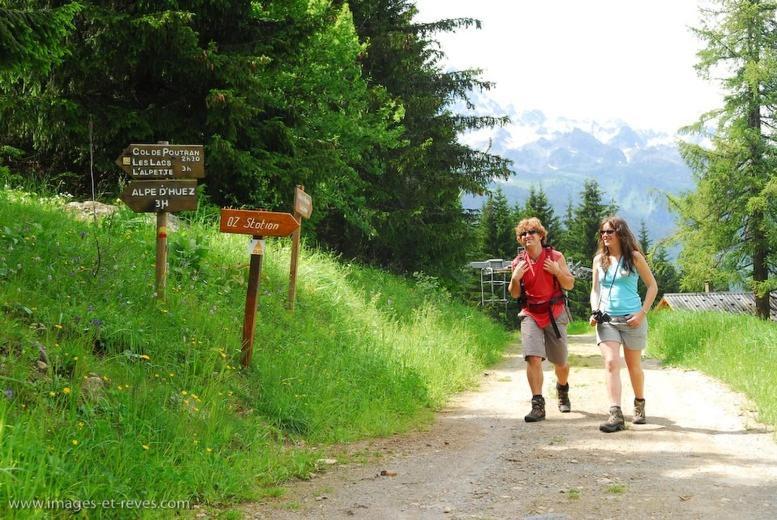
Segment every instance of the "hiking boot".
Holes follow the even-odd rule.
[[[625,422],[620,406],[612,406],[609,411],[609,416],[607,420],[599,426],[600,431],[607,433],[611,433],[625,429]]]
[[[563,413],[567,413],[571,411],[571,405],[569,397],[569,385],[568,383],[562,386],[557,383],[556,386],[558,401],[558,407],[559,411]]]
[[[545,399],[541,396],[534,396],[531,401],[532,405],[532,409],[530,413],[525,416],[525,422],[536,422],[541,421],[545,419]]]
[[[645,407],[645,399],[638,399],[634,398],[634,408],[632,424],[646,424]]]

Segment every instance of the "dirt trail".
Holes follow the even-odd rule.
[[[340,464],[308,481],[291,484],[287,495],[267,503],[245,505],[246,518],[309,519],[365,518],[374,519],[600,519],[604,518],[777,519],[777,445],[773,434],[754,421],[747,401],[718,382],[694,371],[661,368],[654,360],[645,360],[648,425],[627,425],[627,431],[610,434],[599,433],[598,424],[605,419],[607,405],[601,361],[593,336],[578,336],[570,339],[572,413],[560,414],[555,407],[554,376],[546,366],[544,392],[549,405],[546,421],[527,425],[522,417],[530,408],[522,360],[516,346],[499,365],[485,372],[479,390],[460,394],[438,416],[431,430],[357,444],[349,449],[382,455],[365,464]],[[630,420],[632,396],[626,369],[622,371],[625,413]]]

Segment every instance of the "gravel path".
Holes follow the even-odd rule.
[[[627,425],[627,431],[610,434],[599,433],[598,424],[605,419],[607,404],[601,358],[592,336],[575,336],[570,339],[572,413],[560,414],[555,407],[554,376],[546,363],[544,391],[549,407],[546,421],[529,425],[522,420],[530,408],[528,387],[517,345],[498,366],[485,372],[479,389],[456,396],[428,431],[359,443],[348,447],[352,459],[366,454],[367,463],[337,464],[308,481],[291,483],[287,495],[265,503],[243,505],[246,518],[304,519],[601,519],[606,518],[777,519],[777,446],[774,434],[754,421],[749,403],[718,382],[694,371],[661,368],[654,360],[645,360],[648,425]],[[624,410],[629,421],[633,397],[624,367]]]

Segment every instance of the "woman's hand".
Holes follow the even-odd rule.
[[[597,325],[597,322],[593,316],[592,314],[589,319],[589,325],[593,327]]]
[[[642,322],[645,317],[645,311],[641,310],[631,316],[626,322],[628,326],[632,328],[636,328],[640,326]]]

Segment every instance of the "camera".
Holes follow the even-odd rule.
[[[592,313],[591,317],[599,324],[610,322],[612,318],[608,313],[602,311],[597,309]]]

